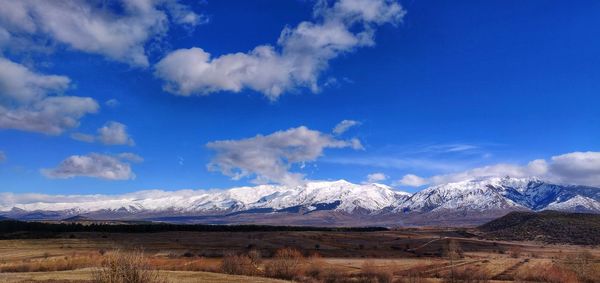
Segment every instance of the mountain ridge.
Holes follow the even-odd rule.
[[[548,209],[566,211],[600,213],[600,189],[591,187],[555,184],[536,178],[491,177],[432,186],[413,194],[395,190],[389,186],[381,184],[354,184],[344,180],[309,182],[301,186],[291,187],[279,185],[261,185],[253,187],[242,187],[219,191],[145,191],[118,196],[96,196],[64,197],[61,202],[47,203],[41,202],[0,206],[0,215],[11,218],[28,220],[39,219],[62,219],[79,215],[92,219],[120,219],[169,221],[170,218],[183,218],[200,223],[265,223],[276,224],[287,219],[302,226],[304,220],[312,225],[319,224],[319,217],[329,224],[335,225],[335,219],[339,219],[340,224],[361,225],[373,223],[389,225],[474,224],[479,224],[512,211],[540,211]]]

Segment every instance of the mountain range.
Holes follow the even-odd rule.
[[[531,211],[554,210],[576,212],[600,213],[600,189],[586,186],[556,184],[536,178],[491,177],[432,186],[414,194],[398,191],[384,184],[354,184],[343,180],[311,182],[298,186],[266,185],[209,191],[147,191],[117,196],[95,196],[65,197],[59,201],[4,205],[0,207],[0,216],[23,220],[60,220],[78,216],[93,220],[142,220],[181,223],[235,224],[246,223],[288,225],[357,226],[376,226],[474,225],[483,223],[512,211]]]

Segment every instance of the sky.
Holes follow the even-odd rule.
[[[268,183],[295,185],[311,180],[339,180],[383,183],[411,193],[429,185],[488,176],[540,177],[556,182],[600,186],[600,17],[600,2],[594,1],[415,1],[371,0],[303,1],[298,0],[212,1],[141,0],[137,1],[0,1],[0,192],[50,194],[118,194],[151,189],[169,190],[223,188]]]

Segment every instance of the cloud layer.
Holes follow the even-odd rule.
[[[250,176],[255,176],[253,182],[258,183],[276,182],[281,184],[294,185],[302,183],[304,178],[304,174],[290,172],[291,165],[307,162],[314,161],[323,154],[325,148],[342,148],[349,147],[357,150],[362,148],[358,140],[339,140],[330,135],[301,126],[283,131],[279,131],[266,136],[258,135],[252,138],[237,140],[227,140],[211,142],[205,146],[216,152],[216,155],[208,166],[209,170],[218,171],[236,180]]]
[[[412,174],[406,175],[399,182],[399,184],[409,186],[421,186],[427,184],[440,184],[493,176],[496,177],[508,176],[515,177],[538,177],[549,181],[568,184],[574,184],[596,186],[600,187],[600,152],[574,152],[551,157],[550,160],[538,159],[532,161],[525,165],[508,164],[504,163],[475,168],[457,173],[438,175],[427,178],[423,178]]]
[[[374,33],[377,26],[388,23],[394,24],[400,21],[405,13],[399,4],[392,0],[339,0],[332,5],[325,1],[319,1],[314,10],[314,22],[304,21],[293,28],[287,27],[282,31],[276,46],[268,45],[261,45],[246,53],[226,54],[214,57],[201,48],[179,49],[169,54],[156,65],[155,75],[165,81],[164,89],[175,94],[187,96],[194,94],[206,95],[218,91],[227,91],[238,92],[246,88],[262,93],[271,100],[277,99],[283,92],[306,86],[314,92],[319,90],[318,81],[320,73],[327,68],[330,60],[346,53],[353,52],[356,48],[374,45]]]
[[[100,54],[110,59],[127,63],[131,65],[144,67],[150,65],[143,45],[150,39],[162,36],[168,29],[170,22],[191,26],[205,22],[206,18],[193,12],[187,7],[174,0],[101,1],[85,1],[81,0],[63,1],[49,1],[21,0],[19,1],[2,1],[2,9],[0,9],[0,33],[4,38],[0,43],[4,43],[6,48],[20,49],[24,46],[33,46],[42,45],[47,40],[68,46],[73,49],[89,53]],[[17,46],[10,46],[18,43],[23,43]]]
[[[130,153],[123,154],[116,156],[112,156],[94,153],[86,155],[73,155],[64,160],[55,168],[41,170],[42,174],[49,178],[60,179],[67,179],[77,177],[87,177],[98,178],[108,180],[125,180],[134,179],[135,175],[132,170],[129,161],[142,161],[141,157]]]
[[[37,132],[53,135],[58,135],[70,128],[77,127],[81,118],[87,114],[97,112],[99,105],[94,99],[87,97],[65,96],[56,96],[61,94],[69,87],[70,78],[63,76],[38,74],[24,66],[0,57],[0,128]]]

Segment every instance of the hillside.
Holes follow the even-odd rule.
[[[487,239],[508,240],[516,240],[520,241],[529,240],[533,240],[551,243],[565,243],[583,245],[596,245],[600,244],[600,215],[583,213],[572,213],[552,211],[545,211],[541,212],[513,212],[478,227]]]

